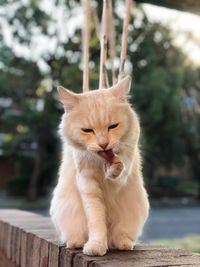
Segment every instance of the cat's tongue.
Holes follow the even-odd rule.
[[[113,149],[111,149],[104,151],[100,151],[98,152],[99,156],[103,157],[105,159],[110,162],[111,162],[114,156],[114,154],[112,150]]]

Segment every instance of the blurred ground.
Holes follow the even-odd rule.
[[[177,239],[159,240],[153,242],[153,243],[169,247],[174,248],[179,248],[189,250],[196,253],[200,253],[200,235],[190,235],[186,237],[181,239]]]
[[[144,241],[154,240],[161,239],[168,239],[181,238],[187,235],[194,234],[200,234],[200,207],[182,207],[174,208],[153,208],[151,209],[149,218],[144,230],[143,235],[141,239]]]
[[[43,198],[37,198],[37,200],[33,201],[27,201],[27,198],[25,197],[20,197],[8,196],[6,192],[0,192],[0,208],[3,209],[12,209],[31,210],[39,210],[46,211],[48,208],[50,204],[50,202],[51,196]]]

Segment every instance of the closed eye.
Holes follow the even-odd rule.
[[[94,132],[93,129],[86,128],[82,128],[82,131],[88,133],[93,133]]]
[[[115,123],[117,124],[113,124],[108,127],[109,131],[111,129],[117,128],[119,124],[120,123]]]

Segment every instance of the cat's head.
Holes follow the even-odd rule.
[[[71,145],[77,148],[87,150],[96,153],[103,150],[110,150],[117,151],[120,144],[124,143],[124,146],[128,146],[126,142],[132,134],[133,140],[138,140],[139,134],[139,123],[136,115],[131,108],[127,100],[131,82],[129,77],[126,77],[117,84],[110,88],[99,90],[93,90],[86,93],[76,94],[62,87],[58,87],[59,97],[64,107],[65,111],[62,122],[60,126],[60,133],[65,140]]]

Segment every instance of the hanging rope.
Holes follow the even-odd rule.
[[[83,9],[84,17],[84,22],[82,30],[83,48],[83,92],[85,92],[89,91],[89,49],[90,31],[90,1],[88,0],[82,0]]]
[[[108,44],[108,37],[109,39],[109,54],[111,65],[112,83],[113,85],[117,82],[114,61],[116,57],[116,53],[115,30],[113,21],[112,0],[103,0],[102,22],[101,25],[100,48],[100,62],[99,85],[99,90],[110,86],[109,84],[106,67],[107,56]],[[83,92],[89,91],[89,51],[90,29],[90,0],[82,0],[83,7],[84,13],[84,23],[82,31],[83,47]],[[124,70],[127,53],[128,39],[128,27],[130,19],[132,0],[126,0],[125,17],[124,17],[122,37],[122,44],[120,58],[120,66],[119,70],[118,81],[126,75]],[[92,10],[95,27],[97,32],[97,36],[99,36],[99,25],[98,16],[94,5]]]
[[[100,42],[101,45],[101,43],[100,24],[97,12],[97,8],[96,1],[93,1],[92,4],[92,18],[93,20],[96,33],[97,36]],[[109,83],[108,76],[106,69],[106,65],[105,67],[105,73],[102,75],[104,76],[103,79],[106,85],[103,87],[109,87]],[[110,0],[108,0],[109,5],[108,8],[108,19],[110,15]],[[107,26],[108,28],[108,33],[110,34],[110,32],[109,25]],[[110,45],[110,35],[109,36],[109,47]],[[103,21],[102,24],[103,26]],[[107,22],[108,24],[108,21]],[[109,22],[110,24],[110,21]],[[106,52],[107,54],[107,51]]]
[[[99,40],[100,42],[100,24],[97,11],[97,4],[95,0],[93,0],[91,5],[92,11],[91,13],[93,22],[94,24],[94,26],[97,37]]]
[[[113,86],[116,82],[116,76],[114,64],[114,61],[116,57],[116,45],[115,38],[116,40],[115,34],[115,30],[113,20],[112,0],[110,0],[109,3],[109,51],[111,66],[112,82]]]
[[[108,31],[108,5],[109,0],[103,0],[103,5],[102,22],[102,26],[101,41],[101,45],[100,62],[100,66],[99,85],[99,89],[106,88],[107,82],[108,84],[107,76],[106,65],[107,53],[108,37],[107,39]]]
[[[126,7],[124,21],[123,25],[122,42],[121,50],[120,61],[119,75],[118,80],[122,79],[126,74],[125,73],[125,63],[127,54],[128,38],[128,29],[130,18],[132,4],[132,0],[126,0]]]

